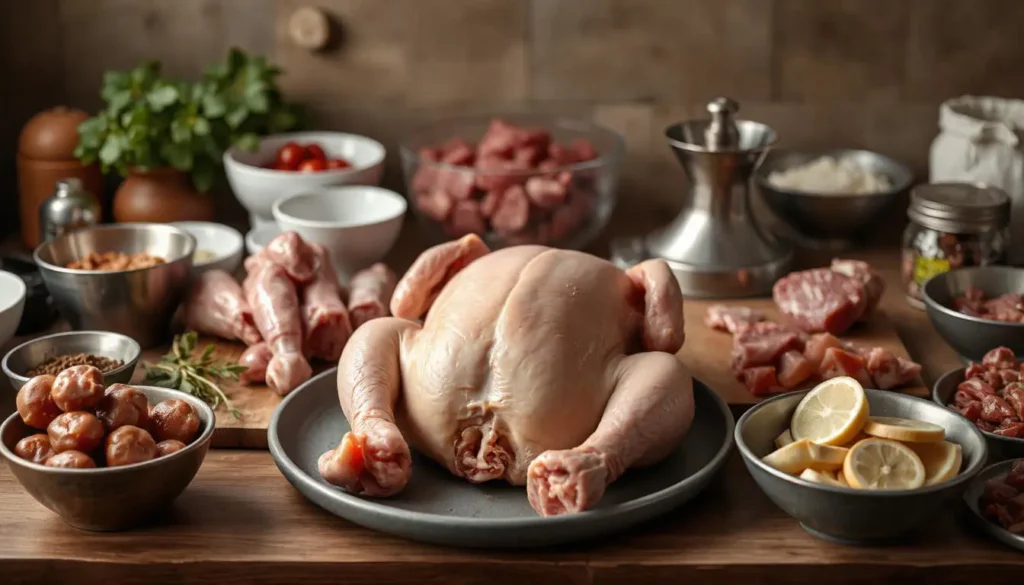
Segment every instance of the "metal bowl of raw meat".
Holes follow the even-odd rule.
[[[776,149],[769,152],[755,171],[754,177],[765,203],[778,218],[801,235],[814,240],[851,240],[862,234],[894,199],[909,188],[913,181],[913,174],[909,167],[890,157],[866,150],[847,149],[796,150]],[[789,170],[823,157],[829,157],[841,161],[849,161],[861,168],[885,177],[891,185],[889,189],[868,193],[846,194],[829,194],[778,188],[768,179],[773,172]]]
[[[985,492],[989,482],[1005,477],[1018,461],[1011,460],[1001,462],[991,465],[980,472],[970,484],[964,495],[964,501],[970,512],[970,517],[976,526],[1000,542],[1024,552],[1024,534],[1013,533],[985,517],[982,512],[981,505],[981,499]]]
[[[998,460],[1024,457],[1024,438],[1005,436],[982,430],[984,436],[988,444],[989,452],[992,459]],[[958,387],[965,379],[966,366],[949,371],[942,375],[935,383],[932,390],[932,399],[939,405],[946,406],[952,403]]]
[[[128,336],[106,331],[73,331],[48,335],[30,340],[15,347],[4,356],[0,366],[15,391],[19,390],[31,379],[25,374],[37,366],[57,356],[65,355],[86,354],[122,361],[123,365],[103,374],[103,382],[105,386],[117,383],[129,383],[134,373],[141,351],[139,344]]]
[[[933,325],[944,340],[966,359],[979,362],[989,350],[1001,346],[1010,348],[1016,355],[1024,355],[1024,322],[1017,323],[985,319],[960,312],[955,307],[955,299],[963,295],[970,289],[981,289],[990,299],[1009,293],[1024,294],[1024,269],[1000,266],[961,268],[937,275],[926,281],[922,288],[922,295],[928,315]]]
[[[188,287],[196,240],[184,230],[165,224],[132,223],[100,226],[69,233],[40,245],[33,254],[42,277],[59,311],[75,330],[99,330],[120,333],[133,338],[145,349],[166,341],[172,317]],[[144,253],[164,259],[163,263],[147,267],[124,270],[100,271],[66,268],[68,264],[89,254],[109,252],[132,254]]]
[[[438,122],[416,130],[401,145],[401,155],[410,206],[429,238],[443,242],[472,232],[481,236],[492,249],[518,244],[536,244],[583,250],[603,229],[613,213],[625,141],[615,132],[585,121],[548,116],[520,114],[489,118],[468,118]]]
[[[185,400],[199,416],[200,425],[195,438],[182,450],[151,460],[118,467],[104,467],[84,469],[50,467],[23,459],[14,453],[16,444],[23,438],[39,432],[25,424],[16,411],[0,427],[0,458],[5,459],[12,474],[30,495],[42,505],[59,515],[67,524],[82,530],[102,532],[126,530],[143,524],[160,513],[185,490],[196,474],[207,454],[215,426],[215,413],[205,402],[180,391],[149,386],[133,386],[146,395],[151,406],[168,399]]]
[[[934,423],[946,428],[946,440],[960,444],[963,451],[964,466],[959,476],[945,483],[906,491],[870,491],[816,484],[782,472],[764,463],[761,459],[775,449],[774,439],[789,426],[793,412],[807,391],[783,394],[754,406],[741,417],[736,426],[736,444],[745,464],[757,484],[777,506],[800,522],[803,528],[817,537],[846,544],[881,543],[906,536],[924,524],[962,494],[971,478],[978,474],[986,461],[987,449],[984,437],[972,423],[962,416],[930,401],[894,392],[866,389],[871,415],[899,417]]]
[[[536,547],[590,539],[622,531],[664,514],[690,500],[703,490],[724,464],[732,447],[733,418],[725,402],[699,381],[694,381],[695,418],[690,430],[679,447],[662,462],[646,468],[629,470],[623,477],[611,484],[596,508],[580,513],[541,518],[530,506],[525,489],[497,481],[476,485],[455,476],[429,459],[414,452],[411,481],[401,493],[389,498],[366,498],[344,492],[321,479],[316,461],[324,451],[336,447],[338,440],[349,428],[337,400],[336,368],[316,376],[288,395],[275,411],[268,427],[268,445],[276,465],[302,495],[331,513],[365,527],[420,541],[453,546],[500,548]]]

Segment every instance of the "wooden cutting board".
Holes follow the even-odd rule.
[[[264,384],[248,386],[232,381],[217,381],[236,409],[240,411],[241,417],[236,419],[226,408],[221,407],[216,410],[216,427],[211,445],[216,448],[249,448],[264,449],[268,448],[267,431],[272,414],[282,398]],[[245,349],[243,344],[211,337],[200,337],[196,352],[197,354],[210,343],[215,344],[214,360],[236,362]],[[141,361],[155,363],[170,350],[170,344],[143,351],[139,365],[131,383],[142,384],[145,376],[145,370],[142,366]],[[314,375],[336,365],[322,362],[313,362]]]
[[[704,323],[705,309],[714,304],[723,304],[731,306],[745,306],[762,312],[769,319],[780,323],[785,321],[770,297],[727,302],[691,299],[686,299],[684,307],[686,326],[686,339],[683,349],[677,354],[690,369],[694,377],[704,382],[731,405],[747,405],[759,403],[764,397],[753,396],[733,375],[730,365],[732,338],[730,334],[710,329]],[[877,346],[882,347],[901,357],[911,358],[892,323],[880,308],[869,322],[857,325],[841,337],[858,345],[872,347]],[[898,390],[919,397],[928,397],[931,391],[923,384]]]

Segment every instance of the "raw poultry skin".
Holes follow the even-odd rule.
[[[651,260],[624,272],[608,262],[589,255],[537,246],[518,246],[490,253],[480,239],[473,235],[426,250],[399,283],[390,307],[395,317],[377,319],[356,330],[339,362],[338,381],[340,403],[352,428],[337,448],[319,458],[323,478],[352,492],[373,496],[391,496],[404,488],[410,477],[410,444],[471,483],[503,478],[514,485],[526,485],[531,506],[542,516],[578,512],[595,506],[609,484],[628,468],[653,464],[667,456],[679,444],[693,418],[692,378],[675,355],[683,343],[682,295],[666,263]]]

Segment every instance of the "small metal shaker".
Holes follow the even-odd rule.
[[[75,177],[57,181],[55,193],[40,206],[40,231],[43,241],[54,239],[66,233],[80,229],[94,226],[99,223],[101,216],[101,208],[95,196],[85,191],[81,181]]]

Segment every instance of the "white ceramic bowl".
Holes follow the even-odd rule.
[[[346,185],[379,185],[382,177],[385,149],[382,144],[370,138],[352,134],[325,131],[282,134],[262,138],[258,150],[253,153],[234,147],[225,152],[223,159],[227,179],[236,197],[249,212],[252,228],[273,223],[272,206],[279,199],[295,194],[312,192],[322,187]],[[268,169],[262,167],[272,162],[278,149],[290,140],[303,145],[315,142],[323,148],[328,158],[343,158],[352,164],[350,168],[308,173]]]
[[[307,241],[321,244],[330,252],[335,266],[342,278],[351,277],[355,272],[383,259],[393,246],[400,232],[407,205],[405,198],[394,192],[383,188],[370,186],[348,186],[323,189],[317,192],[295,195],[279,200],[273,207],[273,215],[281,231],[294,231]]]
[[[171,224],[191,234],[196,240],[195,251],[193,255],[192,275],[197,275],[208,270],[218,269],[234,274],[238,269],[243,261],[244,244],[242,235],[236,230],[226,225],[213,222],[176,222]],[[204,251],[213,255],[208,259],[200,258]]]
[[[274,238],[282,232],[275,222],[255,227],[246,234],[245,241],[247,252],[251,255],[255,255],[267,245]]]
[[[0,271],[0,345],[6,343],[15,333],[22,317],[27,290],[25,283],[18,275],[5,271]]]

